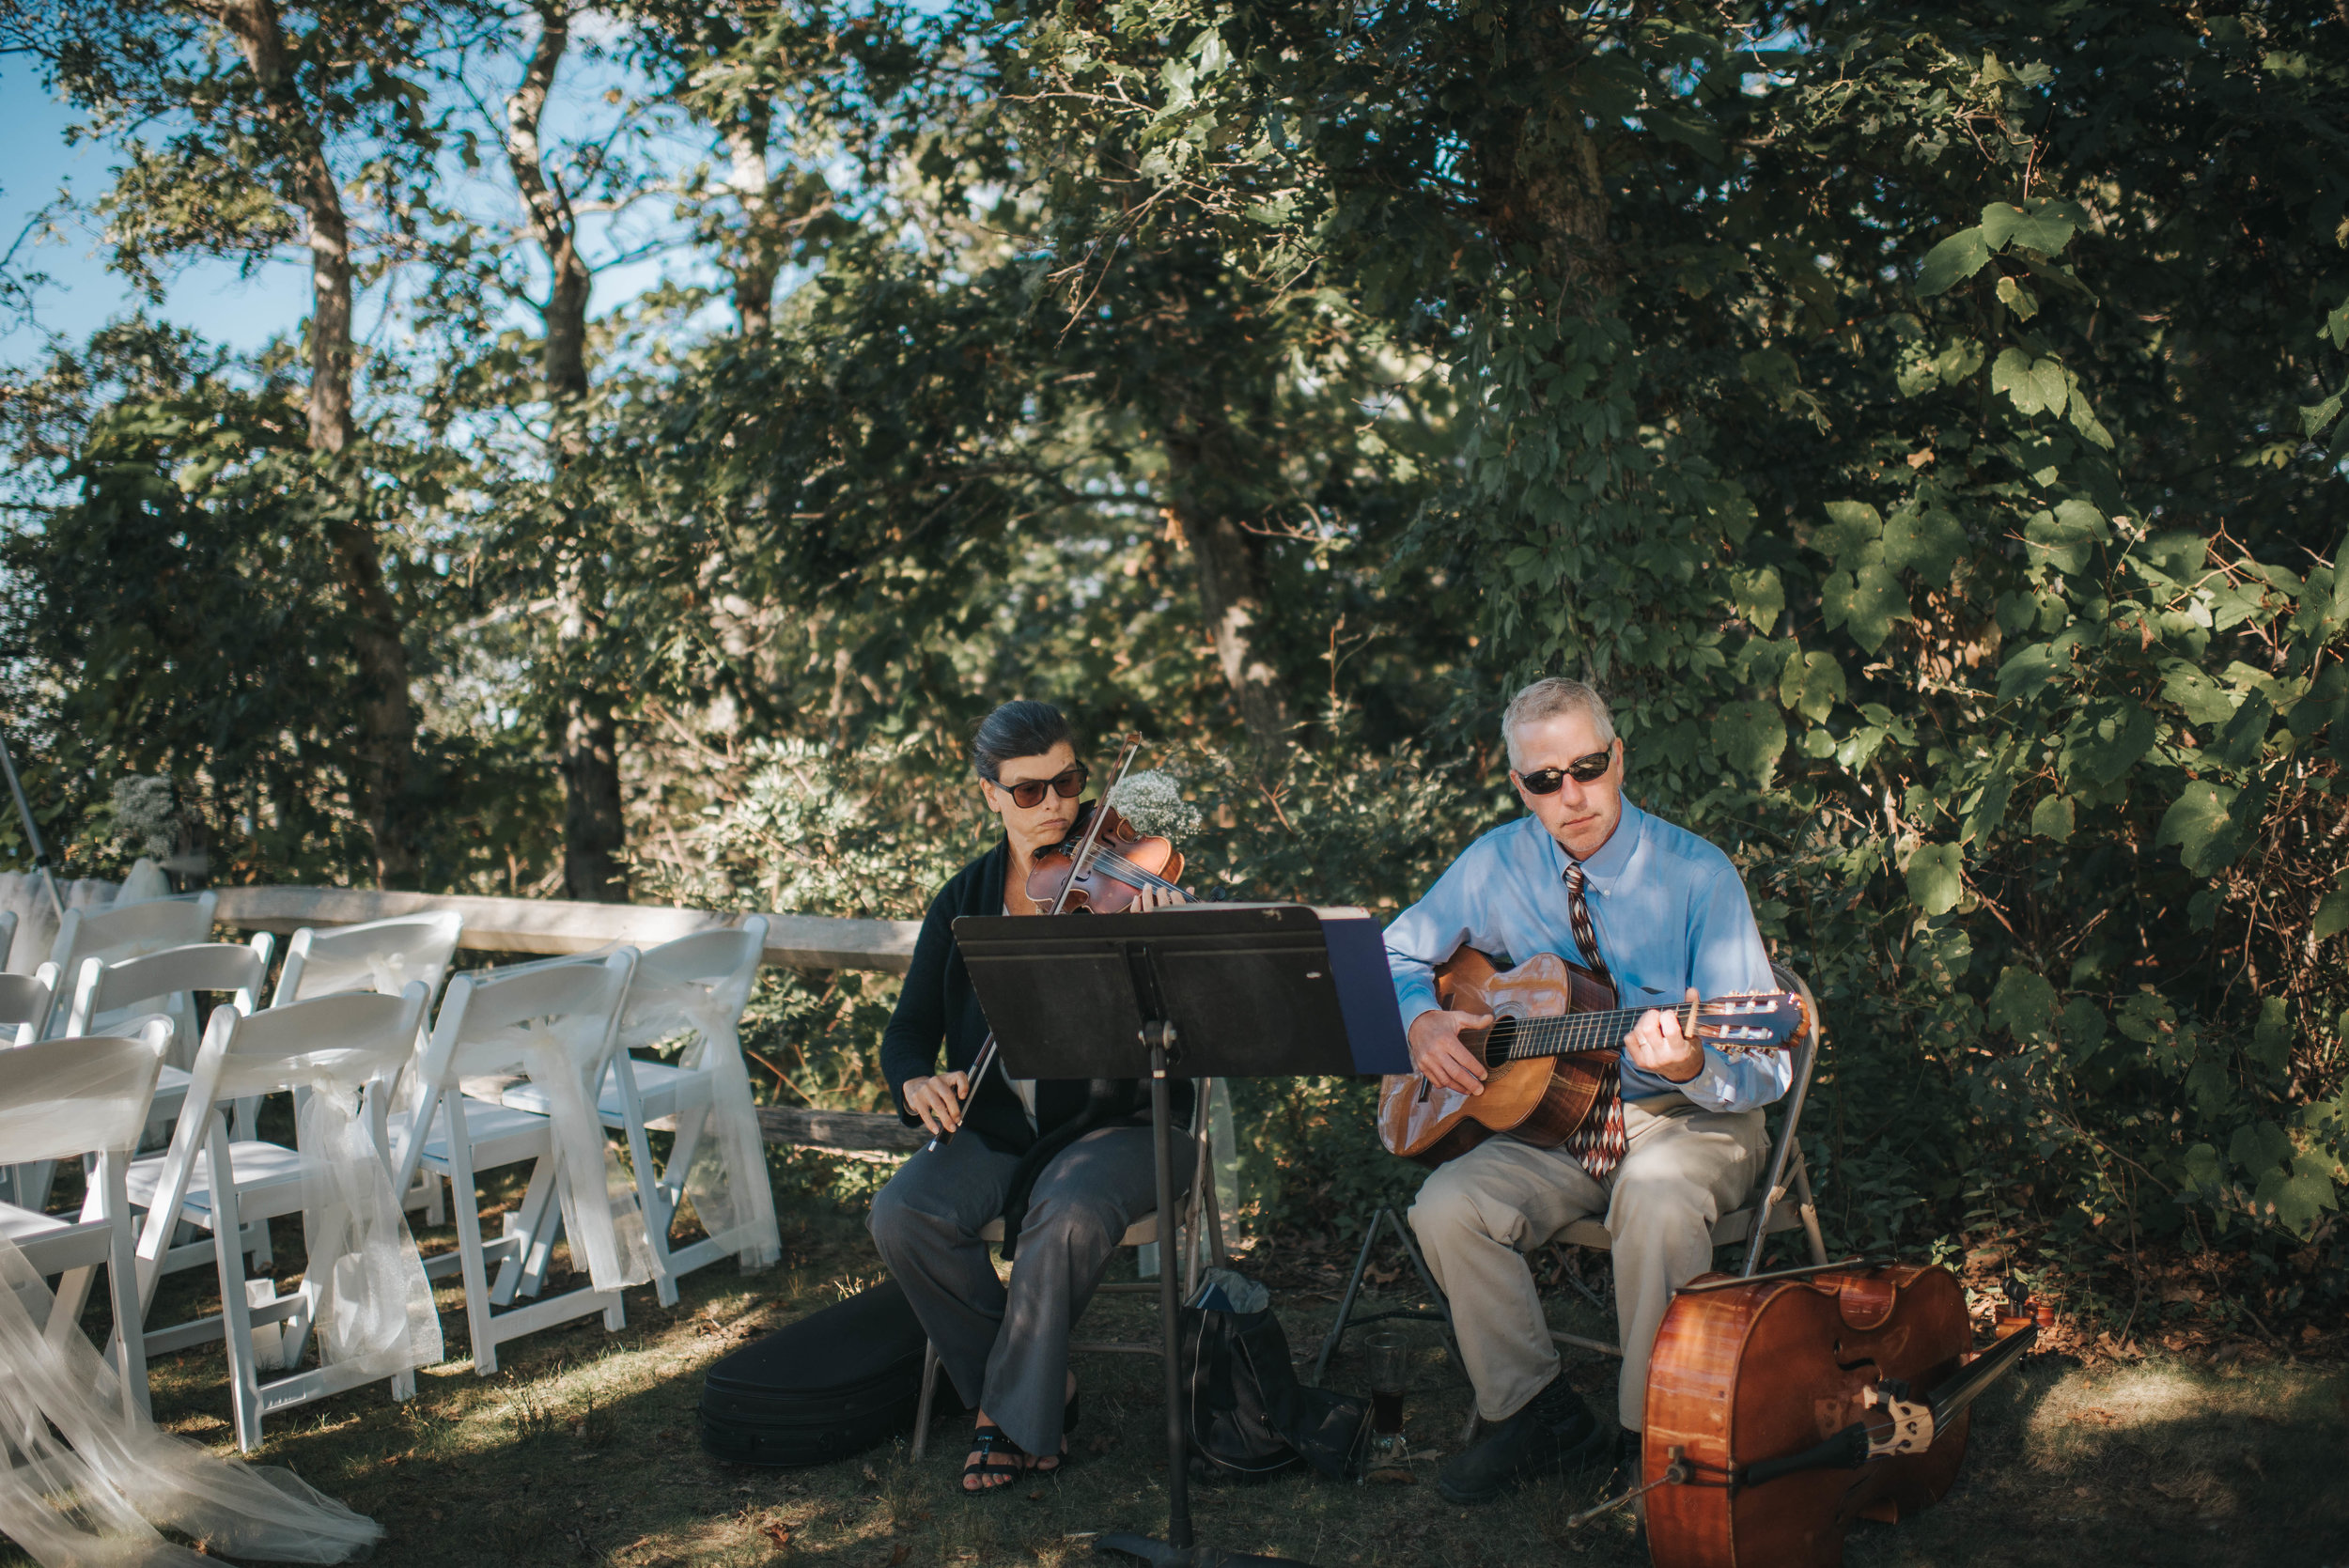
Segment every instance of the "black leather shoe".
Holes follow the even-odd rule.
[[[1560,1474],[1604,1457],[1610,1449],[1609,1433],[1561,1375],[1509,1419],[1497,1424],[1482,1441],[1445,1463],[1436,1480],[1437,1490],[1446,1500],[1464,1505],[1489,1501],[1537,1477]]]

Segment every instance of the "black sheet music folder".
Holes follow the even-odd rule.
[[[1010,1074],[1020,1079],[1099,1076],[1100,1019],[1143,1017],[1130,952],[1145,946],[1166,1018],[1176,1026],[1183,1076],[1248,1077],[1400,1073],[1410,1068],[1378,924],[1364,910],[1281,904],[1191,904],[1145,914],[958,918],[953,929]]]

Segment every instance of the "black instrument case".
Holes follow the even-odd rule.
[[[918,1405],[926,1338],[911,1306],[895,1281],[884,1281],[765,1336],[722,1358],[708,1370],[698,1409],[700,1442],[708,1455],[726,1462],[783,1467],[829,1464],[911,1431]],[[957,1413],[964,1407],[941,1368],[933,1412]]]

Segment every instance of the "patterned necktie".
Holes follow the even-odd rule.
[[[1606,1052],[1605,1068],[1599,1079],[1597,1094],[1587,1115],[1568,1133],[1563,1145],[1567,1153],[1579,1160],[1593,1178],[1604,1182],[1624,1158],[1626,1143],[1618,1056]],[[1599,978],[1611,984],[1611,974],[1599,949],[1584,893],[1587,877],[1582,864],[1570,859],[1565,873],[1570,920],[1577,944],[1589,966]]]

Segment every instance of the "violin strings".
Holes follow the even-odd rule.
[[[1154,888],[1158,890],[1183,893],[1187,899],[1190,896],[1175,884],[1128,861],[1121,855],[1105,847],[1097,846],[1090,861],[1090,869],[1107,870],[1114,877],[1131,884]]]

